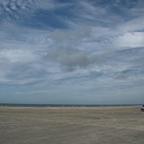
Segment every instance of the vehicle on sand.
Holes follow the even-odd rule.
[[[142,105],[141,110],[142,111],[144,112],[144,105]]]

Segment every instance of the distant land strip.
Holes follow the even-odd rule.
[[[112,107],[117,106],[115,107],[120,106],[139,106],[143,104],[25,104],[11,103],[0,103],[0,107],[6,106],[7,107]]]

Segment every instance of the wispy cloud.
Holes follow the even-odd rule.
[[[74,84],[75,89],[88,90],[95,88],[96,90],[103,87],[113,88],[115,84],[118,89],[122,85],[128,88],[130,85],[137,86],[141,82],[144,77],[144,61],[144,27],[143,0],[122,1],[110,0],[94,1],[90,0],[78,1],[72,0],[68,1],[52,0],[0,0],[0,85],[7,85],[27,87],[27,89],[30,84],[33,88],[37,87],[38,91],[45,91],[50,87],[52,92],[60,85],[63,92],[66,86],[69,92]],[[28,93],[32,90],[28,89]]]

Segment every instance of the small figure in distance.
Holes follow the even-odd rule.
[[[144,105],[142,105],[141,110],[142,111],[144,112]]]

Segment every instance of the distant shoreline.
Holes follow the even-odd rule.
[[[115,105],[111,104],[103,104],[97,105],[97,104],[95,105],[91,104],[93,105],[88,104],[90,105],[84,104],[16,104],[4,103],[0,103],[0,107],[41,107],[45,108],[49,107],[47,108],[51,107],[49,108],[55,107],[53,108],[58,107],[64,108],[63,107],[69,108],[78,107],[85,107],[89,108],[88,107],[92,108],[97,107],[131,107],[136,106],[140,106],[143,104],[113,104]]]

